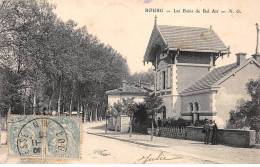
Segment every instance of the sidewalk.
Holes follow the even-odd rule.
[[[141,134],[137,133],[133,133],[131,139],[128,133],[123,133],[112,131],[108,131],[105,133],[105,122],[96,122],[94,123],[88,123],[86,127],[86,125],[83,127],[87,129],[87,133],[117,140],[124,142],[128,142],[134,144],[145,146],[162,151],[171,153],[175,153],[179,155],[195,158],[211,162],[212,163],[252,163],[256,164],[260,163],[260,149],[244,148],[236,148],[228,146],[220,145],[206,145],[202,142],[187,140],[182,140],[160,137],[154,136],[153,141],[150,141],[150,135]]]

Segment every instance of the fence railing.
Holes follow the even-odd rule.
[[[186,139],[187,137],[187,132],[186,127],[182,126],[164,126],[159,128],[158,136],[166,137],[170,138],[181,139]]]
[[[187,130],[185,126],[165,126],[158,128],[154,128],[154,134],[157,136],[165,137],[169,138],[180,139],[186,139],[187,137]],[[151,128],[148,128],[148,126],[142,125],[133,125],[133,131],[138,133],[149,134],[151,133]]]

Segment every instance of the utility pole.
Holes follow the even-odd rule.
[[[1,149],[1,135],[2,123],[1,110],[0,112],[0,151]]]
[[[256,23],[257,36],[256,45],[256,56],[258,53],[258,46],[259,34],[259,30],[258,23]]]

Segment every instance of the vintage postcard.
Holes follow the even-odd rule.
[[[0,0],[0,166],[8,164],[167,164],[260,164],[260,51],[259,47],[260,1],[255,0],[88,0]]]

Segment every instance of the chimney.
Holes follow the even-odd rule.
[[[254,58],[260,63],[260,54],[256,54],[252,55],[253,57]]]
[[[260,54],[258,52],[258,44],[259,32],[259,28],[257,22],[256,24],[257,35],[256,44],[256,53],[253,55],[252,55],[259,63],[260,61]]]
[[[245,62],[246,57],[246,53],[240,53],[242,52],[236,54],[237,58],[237,64],[238,66],[242,64],[243,64],[244,60]]]
[[[125,92],[126,90],[127,81],[125,80],[123,80],[122,83],[122,91]]]

